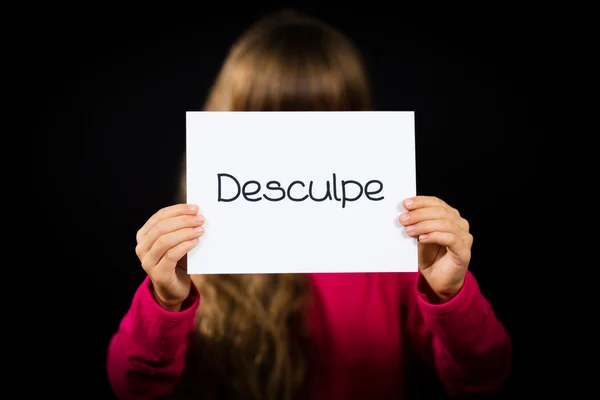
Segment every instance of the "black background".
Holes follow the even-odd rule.
[[[62,396],[73,391],[85,398],[112,398],[103,370],[107,345],[144,274],[134,254],[135,232],[155,210],[172,203],[181,155],[185,147],[185,111],[200,110],[208,90],[232,42],[256,17],[278,8],[231,4],[222,9],[203,7],[184,9],[104,9],[97,3],[78,9],[40,8],[19,27],[14,44],[23,79],[14,78],[27,109],[27,126],[36,133],[30,157],[40,162],[35,186],[37,206],[46,220],[39,229],[48,236],[30,262],[40,267],[32,276],[44,289],[36,299],[35,332],[47,379],[46,392]],[[516,7],[416,7],[401,3],[370,9],[365,4],[337,7],[293,7],[322,18],[347,34],[362,50],[369,64],[378,110],[416,111],[418,193],[437,196],[459,209],[470,222],[475,239],[471,269],[513,338],[515,350],[513,374],[504,396],[513,398],[538,394],[549,386],[546,370],[553,355],[544,342],[553,343],[548,288],[557,285],[558,251],[539,236],[557,231],[549,217],[561,201],[563,170],[559,133],[563,122],[559,104],[563,90],[560,59],[565,47],[564,24],[553,23],[559,11],[548,9],[532,11]]]

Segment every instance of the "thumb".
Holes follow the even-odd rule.
[[[187,271],[187,255],[186,253],[177,263],[177,268]]]
[[[426,243],[418,242],[418,257],[419,267],[426,268],[432,265],[436,258],[440,249],[439,245],[431,243]]]

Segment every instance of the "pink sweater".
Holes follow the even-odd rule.
[[[354,274],[312,274],[311,279],[320,300],[308,318],[314,332],[315,353],[323,370],[311,385],[309,399],[375,399],[379,400],[405,398],[407,385],[415,368],[408,354],[414,354],[435,372],[450,395],[491,391],[499,387],[508,375],[511,357],[511,342],[488,302],[482,295],[474,277],[469,273],[462,289],[452,301],[439,305],[429,303],[422,289],[425,285],[419,273],[358,273]],[[167,312],[156,303],[151,292],[150,282],[147,278],[136,292],[132,304],[111,341],[108,352],[107,372],[112,388],[120,399],[167,399],[178,385],[185,366],[185,359],[189,344],[188,339],[194,328],[195,313],[200,301],[199,293],[194,287],[190,296],[191,306],[180,312]]]

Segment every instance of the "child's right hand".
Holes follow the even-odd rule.
[[[136,253],[144,269],[152,281],[156,300],[164,308],[171,311],[179,311],[183,302],[189,295],[191,286],[191,279],[184,264],[179,262],[185,255],[199,243],[199,239],[203,232],[204,217],[198,214],[199,209],[197,205],[179,204],[162,209],[152,216],[138,232],[136,238],[137,243]]]

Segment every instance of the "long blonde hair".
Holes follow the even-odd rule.
[[[301,396],[310,370],[308,347],[309,332],[305,328],[305,311],[312,299],[308,277],[300,274],[261,274],[257,275],[196,275],[192,277],[201,294],[201,304],[198,311],[198,333],[194,347],[198,354],[192,352],[184,379],[196,383],[182,382],[182,387],[196,386],[199,395],[205,398],[292,400]],[[205,104],[206,111],[362,111],[371,109],[371,95],[363,61],[358,51],[341,33],[321,21],[288,10],[268,16],[255,24],[232,46]]]

